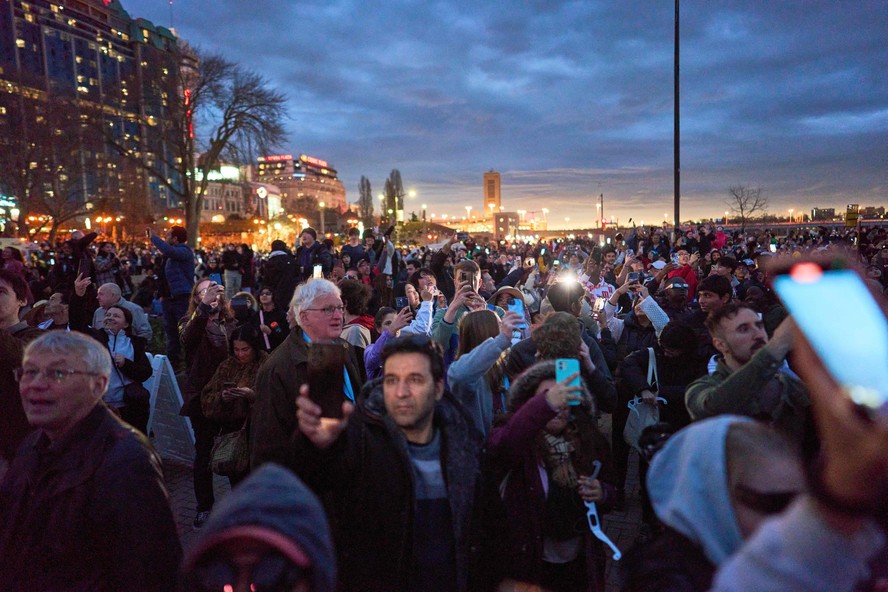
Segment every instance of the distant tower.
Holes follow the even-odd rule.
[[[499,212],[501,207],[501,174],[491,169],[489,172],[484,173],[484,215],[491,215],[495,212]]]

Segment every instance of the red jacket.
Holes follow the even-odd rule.
[[[685,265],[669,273],[667,277],[671,278],[676,276],[680,277],[686,281],[688,285],[688,302],[692,302],[694,300],[698,283],[699,283],[695,272],[690,265]]]

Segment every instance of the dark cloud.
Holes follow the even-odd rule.
[[[261,72],[291,98],[290,142],[282,150],[314,154],[335,163],[353,199],[359,177],[366,174],[377,188],[392,168],[400,169],[407,185],[415,187],[430,208],[457,214],[465,204],[480,205],[482,173],[492,167],[503,173],[504,196],[509,209],[530,209],[544,197],[554,219],[587,220],[595,210],[593,196],[605,192],[606,210],[622,217],[660,219],[672,204],[673,8],[672,2],[530,1],[507,3],[391,1],[270,2],[175,0],[174,24],[181,37]],[[881,1],[835,2],[825,0],[704,2],[682,1],[682,192],[685,213],[696,216],[720,214],[727,187],[739,183],[761,185],[772,197],[775,210],[838,205],[850,200],[884,205],[888,186],[888,80],[883,71],[888,59],[888,12]],[[129,13],[169,25],[169,4],[155,0],[122,0]]]

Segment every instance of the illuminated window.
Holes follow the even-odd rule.
[[[24,17],[27,22],[34,23],[35,21],[34,15],[30,13],[28,13],[24,15]]]
[[[24,48],[26,45],[25,41],[22,39],[16,39],[16,46],[19,48]]]

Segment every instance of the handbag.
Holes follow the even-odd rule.
[[[140,382],[134,381],[123,386],[123,401],[125,406],[144,406],[150,403],[150,393]]]
[[[640,396],[636,396],[626,404],[630,411],[623,432],[624,441],[641,453],[639,439],[644,429],[659,422],[659,405],[645,404]],[[649,358],[647,381],[650,391],[658,393],[658,382],[655,353],[653,348],[648,348]],[[656,397],[657,403],[668,404],[664,398]]]
[[[247,431],[247,420],[240,429],[232,432],[217,435],[214,439],[214,443],[211,453],[211,459],[210,463],[212,472],[219,475],[230,477],[244,474],[249,468],[249,449]]]

